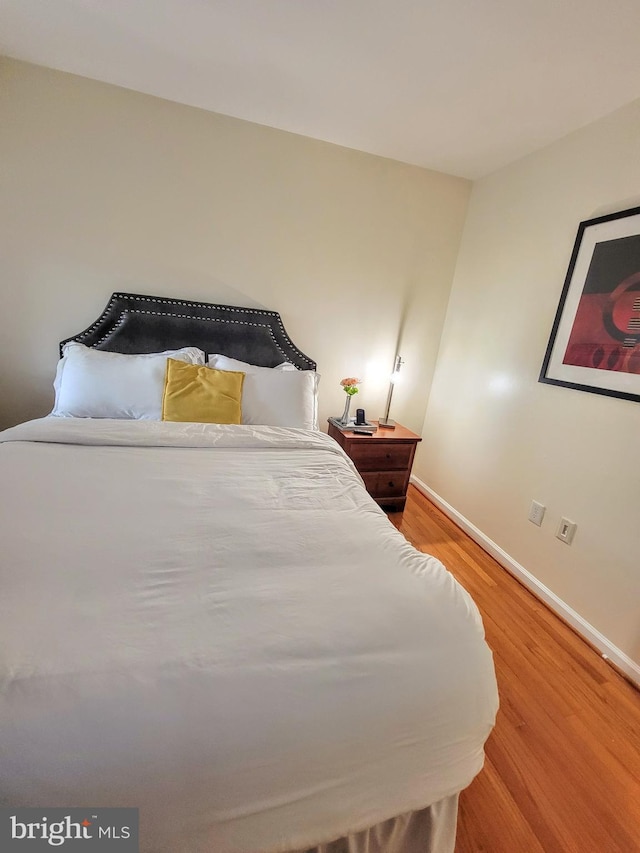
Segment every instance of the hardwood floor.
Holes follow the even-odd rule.
[[[635,853],[640,850],[640,694],[587,644],[412,486],[405,510],[388,517],[414,546],[439,558],[472,595],[482,614],[488,643],[494,653],[501,704],[496,726],[487,744],[485,768],[461,797],[456,853]]]

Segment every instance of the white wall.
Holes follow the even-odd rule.
[[[112,291],[119,290],[263,307],[280,311],[288,332],[299,347],[319,363],[321,418],[342,412],[344,397],[338,381],[349,374],[366,378],[357,401],[376,417],[382,410],[405,305],[417,306],[421,321],[405,324],[402,342],[407,363],[404,388],[398,391],[393,414],[417,430],[422,423],[470,188],[467,181],[181,105],[82,78],[6,59],[0,61],[0,242],[0,427],[47,413],[52,403],[51,386],[60,340],[85,328],[101,313]],[[376,382],[371,363],[377,361],[380,369]]]
[[[537,382],[579,222],[599,215],[640,204],[640,100],[598,122],[474,184],[423,432],[424,440],[414,469],[418,477],[626,655],[640,663],[640,472],[637,459],[640,446],[640,404]],[[561,515],[578,522],[578,530],[571,548],[554,536]],[[548,506],[541,529],[526,519],[532,498]]]

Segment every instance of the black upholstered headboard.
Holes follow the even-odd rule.
[[[303,370],[315,370],[316,364],[295,346],[285,330],[279,312],[125,293],[114,293],[100,317],[84,331],[61,342],[60,349],[69,341],[76,341],[96,349],[124,353],[141,353],[156,352],[188,346],[198,347],[207,353],[219,353],[260,366],[273,367],[286,360]]]

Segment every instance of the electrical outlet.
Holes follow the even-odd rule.
[[[532,522],[538,526],[541,526],[544,516],[546,508],[544,505],[534,500],[531,505],[529,514],[528,519]]]
[[[566,518],[562,518],[555,536],[566,544],[571,545],[577,528],[577,523],[573,522]]]

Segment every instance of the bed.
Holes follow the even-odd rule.
[[[132,807],[140,809],[140,851],[150,853],[453,853],[458,796],[482,768],[485,742],[494,723],[498,700],[492,658],[475,603],[437,559],[413,550],[367,493],[355,468],[336,442],[308,424],[166,422],[152,417],[82,417],[67,413],[26,423],[0,433],[1,516],[0,669],[0,804],[5,806]],[[116,293],[98,321],[63,343],[116,354],[153,354],[193,347],[256,366],[257,384],[277,373],[306,376],[317,391],[316,364],[289,339],[277,312]]]

